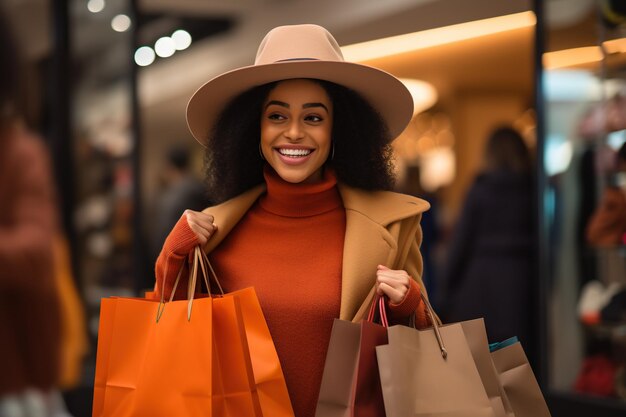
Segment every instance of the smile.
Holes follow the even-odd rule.
[[[314,151],[311,149],[296,149],[278,148],[277,151],[282,155],[291,158],[300,158],[305,157],[311,154]]]

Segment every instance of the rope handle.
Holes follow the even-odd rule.
[[[380,323],[383,327],[388,328],[389,326],[386,310],[385,301],[385,297],[376,294],[373,300],[368,314],[367,321],[374,323],[376,318],[376,312],[378,309],[378,316],[380,319]]]
[[[211,289],[208,270],[211,276],[219,289],[220,295],[224,296],[224,291],[210,262],[206,254],[199,245],[194,248],[193,259],[189,275],[187,292],[188,306],[188,320],[191,320],[191,315],[195,293],[195,289],[197,285],[198,267],[199,265],[205,285],[206,285],[209,297],[213,295]],[[181,279],[183,270],[185,266],[185,262],[183,262],[175,280],[168,302],[172,302]],[[165,310],[164,290],[162,290],[161,296],[157,310],[156,322],[159,322]],[[164,276],[164,280],[167,273],[167,263]],[[164,281],[163,288],[164,289]]]
[[[421,296],[422,300],[425,304],[426,308],[426,311],[429,316],[432,323],[436,338],[439,345],[441,354],[444,359],[447,359],[448,354],[440,330],[440,326],[437,317],[431,304],[427,298],[426,298],[422,292]]]
[[[195,250],[201,254],[201,258],[209,269],[211,273],[211,277],[216,284],[222,296],[225,294],[217,276],[217,275],[210,262],[206,253],[198,245]],[[211,289],[208,282],[204,281],[207,286],[207,291],[211,294]],[[204,267],[203,263],[200,264]]]
[[[426,307],[426,311],[429,316],[433,326],[433,330],[439,346],[441,354],[444,360],[447,359],[448,353],[442,336],[440,330],[440,326],[431,304],[427,298],[422,293],[421,298]],[[368,322],[375,322],[377,309],[378,311],[381,323],[385,328],[389,327],[384,297],[376,294],[370,307],[367,319]],[[415,313],[413,313],[410,320],[410,327],[415,328]]]

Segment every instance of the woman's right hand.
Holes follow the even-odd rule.
[[[214,222],[214,218],[212,215],[202,212],[194,211],[188,209],[184,211],[183,215],[186,219],[189,227],[194,233],[197,238],[200,245],[204,246],[217,229],[217,227]]]
[[[195,246],[199,245],[204,246],[217,229],[213,216],[205,213],[186,209],[164,242],[163,251],[167,254],[173,253],[179,256],[185,256],[192,252]]]

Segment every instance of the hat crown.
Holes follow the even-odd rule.
[[[337,42],[331,34],[324,28],[320,26],[311,24],[303,24],[301,25],[294,25],[282,26],[272,29],[263,39],[258,49],[255,61],[255,65],[270,64],[283,61],[314,60],[331,61],[344,61],[343,55]]]
[[[232,70],[217,76],[207,82],[194,93],[187,106],[187,122],[192,135],[203,145],[208,146],[221,113],[235,97],[254,87],[289,79],[305,78],[324,80],[346,87],[361,95],[382,117],[389,131],[389,137],[394,138],[402,132],[410,120],[413,110],[413,101],[408,90],[397,78],[382,70],[365,65],[345,61],[337,40],[324,28],[313,23],[275,27],[267,33],[259,46],[254,64]]]

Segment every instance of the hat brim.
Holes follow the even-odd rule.
[[[360,94],[380,115],[386,123],[391,139],[396,138],[405,129],[413,114],[413,100],[410,93],[401,81],[385,71],[359,64],[339,61],[322,61],[309,60],[283,62],[261,65],[254,65],[233,70],[220,75],[203,84],[193,95],[188,103],[186,112],[188,127],[195,139],[206,147],[211,131],[221,112],[230,101],[240,94],[254,87],[281,80],[300,78],[309,78],[329,81],[351,89]]]

